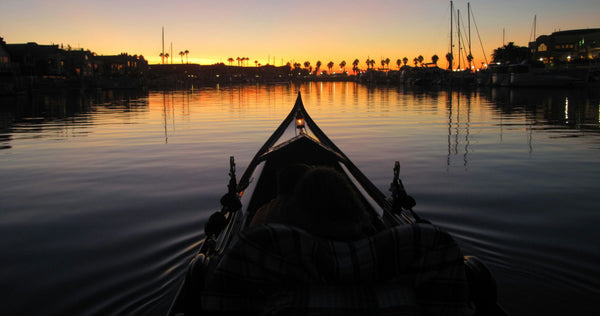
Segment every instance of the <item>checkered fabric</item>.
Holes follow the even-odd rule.
[[[462,253],[449,234],[432,225],[419,223],[391,228],[371,237],[351,242],[332,241],[316,237],[298,228],[277,224],[261,225],[241,232],[238,239],[207,279],[205,288],[200,297],[203,310],[228,314],[263,315],[470,315],[467,286]]]

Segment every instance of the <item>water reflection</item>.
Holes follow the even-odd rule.
[[[507,115],[524,114],[529,116],[534,125],[547,125],[562,126],[574,129],[589,131],[598,131],[600,119],[598,111],[599,107],[600,93],[598,89],[499,89],[492,89],[486,96],[497,105],[498,110]]]
[[[460,91],[405,89],[397,87],[368,87],[351,83],[314,83],[207,87],[184,91],[154,91],[148,92],[97,91],[87,95],[81,92],[1,98],[0,185],[2,192],[1,233],[13,273],[2,275],[8,287],[17,289],[11,306],[24,314],[42,314],[27,302],[32,295],[45,298],[45,314],[88,314],[100,310],[108,314],[131,314],[122,311],[135,309],[140,314],[164,314],[202,231],[201,227],[216,206],[225,187],[228,157],[233,154],[241,167],[245,165],[289,111],[299,90],[313,119],[380,189],[387,193],[393,160],[401,160],[408,189],[417,199],[420,214],[452,232],[467,253],[479,256],[494,268],[506,271],[499,294],[545,293],[550,282],[598,292],[598,285],[585,277],[598,274],[596,241],[597,201],[593,201],[600,173],[596,157],[600,148],[598,92],[583,90],[521,90],[499,89]],[[510,278],[518,278],[515,287]]]
[[[67,90],[52,94],[27,94],[12,96],[0,96],[0,149],[11,149],[10,141],[18,134],[22,137],[53,137],[60,138],[85,136],[90,130],[85,128],[94,124],[91,114],[112,115],[134,111],[147,108],[147,93],[142,91],[118,90],[100,90],[91,92],[85,92],[77,90]],[[32,136],[22,136],[28,134]]]
[[[464,137],[464,153],[462,154],[463,166],[465,170],[468,170],[468,159],[470,142],[471,122],[471,104],[473,95],[469,92],[465,93],[458,93],[454,94],[452,91],[448,91],[446,96],[447,100],[448,132],[447,145],[447,157],[446,162],[448,171],[451,164],[453,155],[455,156],[459,155],[459,147]],[[466,103],[461,110],[461,102]],[[464,132],[464,136],[460,134]]]
[[[365,87],[348,82],[316,82],[303,85],[264,85],[209,88],[216,91],[225,104],[229,104],[233,112],[249,105],[260,106],[271,106],[282,102],[275,97],[288,94],[293,96],[298,89],[314,100],[313,105],[343,106],[348,110],[364,106],[374,110],[381,111],[393,104],[419,109],[444,105],[447,119],[447,166],[451,165],[453,158],[460,156],[465,170],[468,166],[472,133],[472,115],[475,111],[489,123],[499,127],[499,136],[501,143],[507,130],[522,128],[526,133],[529,153],[534,151],[534,130],[554,130],[563,127],[562,133],[557,133],[554,137],[582,137],[588,132],[598,132],[600,128],[599,92],[594,90],[580,90],[494,89],[474,91],[438,91],[392,87]],[[90,114],[111,115],[149,107],[148,93],[140,91],[107,90],[88,93],[77,91],[67,91],[50,95],[24,95],[0,98],[0,149],[10,149],[14,133],[30,133],[45,137],[44,131],[52,130],[55,137],[73,137],[85,135],[88,131],[76,128],[93,124]],[[186,91],[161,91],[161,114],[163,118],[164,140],[167,144],[170,138],[176,131],[176,115],[190,120],[190,104],[202,100],[204,88]],[[483,106],[488,103],[492,104],[491,116]],[[209,93],[210,97],[214,98],[214,93]]]

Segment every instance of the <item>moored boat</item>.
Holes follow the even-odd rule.
[[[495,281],[483,263],[474,257],[464,257],[459,247],[447,232],[421,218],[412,209],[416,201],[407,194],[400,178],[398,161],[394,165],[390,197],[386,197],[321,130],[306,111],[299,93],[292,110],[256,154],[237,182],[235,161],[231,156],[228,191],[221,200],[222,209],[212,214],[205,228],[205,236],[169,311],[169,315],[221,315],[225,314],[266,315],[418,315],[422,314],[441,315],[504,315],[497,303]],[[326,167],[342,175],[356,195],[362,208],[369,213],[368,221],[376,230],[363,238],[351,240],[324,237],[307,229],[279,223],[270,223],[249,227],[257,210],[277,196],[276,178],[282,170],[297,164]]]

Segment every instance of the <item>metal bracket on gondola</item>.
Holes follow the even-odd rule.
[[[230,166],[229,177],[230,177],[228,185],[228,193],[221,198],[222,210],[223,213],[238,211],[241,207],[241,203],[239,197],[238,191],[237,190],[238,186],[235,171],[235,164],[234,157],[230,155]]]
[[[405,209],[409,211],[416,221],[419,222],[423,221],[412,209],[416,204],[415,199],[407,194],[405,189],[399,176],[400,170],[400,163],[396,160],[394,167],[394,177],[389,189],[392,193],[392,207],[393,211],[399,214]]]
[[[206,236],[210,239],[212,237],[220,234],[227,224],[227,219],[225,215],[230,212],[234,212],[241,209],[241,202],[237,190],[237,182],[235,172],[235,164],[234,157],[230,156],[230,166],[228,187],[228,191],[220,200],[222,206],[221,210],[214,213],[209,217],[209,219],[204,228]]]

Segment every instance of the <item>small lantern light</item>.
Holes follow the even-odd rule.
[[[301,132],[299,133],[304,133],[305,131],[305,120],[302,114],[301,113],[297,113],[296,118],[296,128]]]

